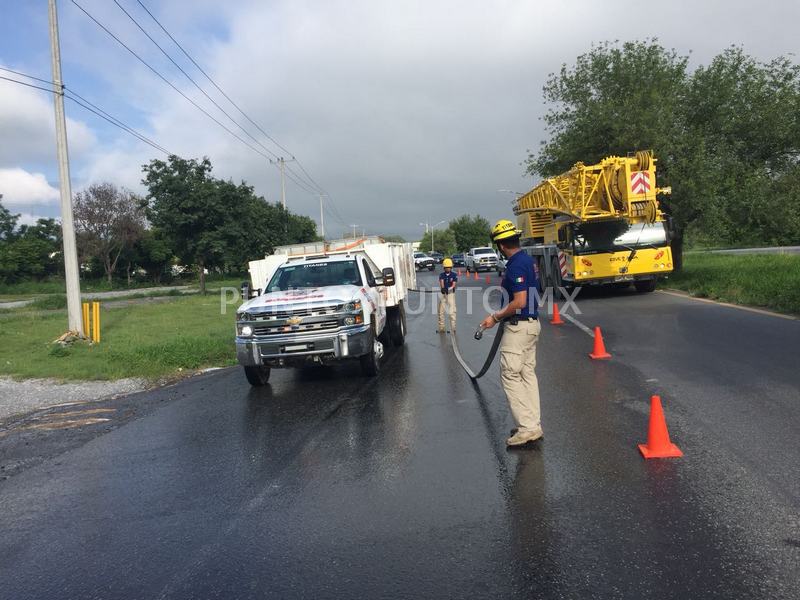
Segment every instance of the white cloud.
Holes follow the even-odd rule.
[[[42,173],[31,173],[20,168],[0,168],[0,193],[3,197],[2,202],[8,207],[20,205],[28,206],[33,205],[53,205],[59,203],[59,190],[50,185]]]
[[[0,166],[18,165],[28,163],[51,163],[55,161],[55,120],[52,99],[45,92],[21,86],[5,81],[0,81],[0,131],[2,135],[0,146]],[[85,123],[67,118],[68,139],[71,157],[79,161],[96,142],[95,136]]]
[[[650,20],[624,14],[593,0],[575,0],[570,3],[445,1],[375,2],[370,0],[201,2],[200,7],[176,0],[168,3],[149,3],[163,22],[240,106],[301,160],[317,181],[328,189],[346,222],[358,223],[369,231],[419,235],[418,223],[429,218],[435,221],[470,212],[492,219],[509,216],[509,195],[496,193],[498,188],[529,189],[531,181],[521,176],[527,149],[537,149],[543,135],[541,89],[548,75],[600,41],[657,38],[683,55],[693,50],[693,63],[705,62],[731,44],[742,44],[747,52],[765,60],[794,50],[794,25],[800,17],[800,4],[793,0],[755,7],[750,2],[715,0],[700,4],[683,0],[661,5]],[[271,201],[280,197],[277,170],[219,128],[120,49],[80,13],[65,9],[62,42],[72,64],[103,79],[101,99],[84,89],[80,91],[117,116],[137,115],[131,124],[170,150],[187,157],[210,156],[217,176],[246,180]],[[160,154],[124,133],[97,146],[82,142],[70,129],[74,178],[81,183],[106,180],[140,191],[141,165]],[[52,106],[33,93],[43,106],[22,131],[7,115],[8,107],[25,117],[24,107],[4,105],[0,86],[0,130],[14,142],[0,146],[0,167],[36,137],[31,128],[46,123],[47,144],[35,146],[52,162]],[[110,3],[93,3],[99,17],[198,102],[218,114]],[[287,203],[291,210],[317,217],[318,200],[287,182]],[[344,229],[332,219],[325,218],[329,232]],[[213,87],[197,73],[197,79],[212,93]],[[231,107],[228,112],[244,123],[243,118]],[[159,35],[176,57],[180,53]],[[227,126],[244,135],[222,116]]]

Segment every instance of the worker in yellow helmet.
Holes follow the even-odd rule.
[[[453,262],[451,258],[445,258],[442,263],[443,267],[443,271],[439,276],[439,281],[440,291],[442,295],[438,304],[438,325],[437,332],[441,333],[445,332],[444,312],[446,307],[449,314],[450,325],[451,331],[455,331],[456,321],[456,314],[455,291],[458,279],[457,275],[453,270]]]
[[[506,441],[509,447],[521,446],[543,437],[540,416],[540,403],[538,381],[535,372],[536,356],[536,346],[540,332],[538,317],[537,280],[533,259],[520,248],[520,232],[510,220],[499,220],[491,231],[491,238],[499,250],[507,259],[506,270],[501,284],[504,290],[504,306],[484,319],[482,325],[486,330],[503,321],[504,333],[500,346],[501,382],[517,427]]]

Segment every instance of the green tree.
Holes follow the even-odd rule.
[[[550,76],[544,88],[544,98],[549,107],[544,119],[548,135],[538,152],[528,155],[528,172],[552,177],[580,161],[592,163],[607,155],[624,155],[635,149],[653,149],[659,163],[659,186],[672,186],[672,195],[662,198],[662,207],[673,216],[677,230],[672,243],[676,266],[680,265],[684,233],[697,242],[712,244],[796,243],[800,238],[799,210],[796,180],[800,138],[800,75],[797,65],[782,57],[764,64],[748,56],[740,48],[731,48],[691,73],[687,68],[688,58],[653,41],[600,44]]]
[[[225,247],[226,227],[230,222],[230,208],[220,195],[211,175],[212,166],[208,158],[187,160],[173,155],[166,161],[153,160],[142,168],[145,175],[143,183],[148,189],[146,210],[149,221],[166,235],[175,254],[183,264],[196,266],[198,272],[200,291],[205,294],[205,270],[222,264]]]
[[[83,260],[95,258],[102,264],[104,272],[110,285],[118,262],[123,252],[131,249],[137,239],[141,237],[145,226],[142,200],[130,191],[118,188],[113,184],[107,183],[93,184],[76,195],[74,201],[74,212],[79,252]]]
[[[197,161],[170,156],[168,161],[153,160],[142,168],[145,174],[143,182],[148,188],[147,203],[147,216],[151,223],[161,231],[172,250],[182,263],[196,266],[200,276],[200,289],[205,292],[204,269],[244,270],[247,261],[262,257],[279,245],[317,240],[315,224],[309,217],[295,215],[255,195],[252,187],[243,182],[238,184],[213,178],[211,163],[207,158]]]
[[[13,236],[19,217],[19,215],[14,215],[0,203],[0,242],[8,240]],[[2,200],[2,194],[0,194],[0,200]]]
[[[455,252],[456,246],[456,239],[454,233],[449,227],[445,229],[433,229],[433,247],[435,251],[443,253],[446,256],[450,256]],[[430,231],[420,239],[420,251],[425,252],[430,252],[432,239]]]
[[[463,215],[449,222],[449,228],[453,233],[455,246],[453,251],[466,251],[473,247],[477,247],[484,246],[490,243],[490,237],[491,225],[485,218],[478,216]]]
[[[35,225],[23,225],[0,240],[0,281],[11,282],[33,278],[40,278],[58,273],[61,267],[61,227],[54,219],[39,219]]]

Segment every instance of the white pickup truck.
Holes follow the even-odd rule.
[[[251,282],[257,296],[244,302],[236,312],[236,341],[237,357],[251,385],[262,386],[268,382],[271,368],[299,366],[311,362],[324,365],[339,360],[359,358],[363,373],[371,377],[378,373],[385,344],[403,345],[406,331],[404,303],[408,289],[417,287],[411,244],[386,243],[377,236],[358,240],[345,240],[279,247],[272,256],[250,263]]]
[[[495,250],[490,247],[477,247],[469,250],[465,256],[465,267],[467,272],[473,271],[477,273],[482,270],[490,271],[498,269],[498,258]]]

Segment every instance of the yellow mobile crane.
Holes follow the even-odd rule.
[[[575,164],[568,172],[546,180],[516,200],[514,206],[524,250],[536,259],[542,288],[549,286],[569,288],[590,284],[633,283],[639,292],[654,291],[657,278],[664,277],[672,271],[673,263],[669,241],[671,228],[669,218],[660,211],[656,195],[670,193],[670,188],[656,188],[655,161],[650,151],[640,151],[629,157],[611,156],[594,165]]]

